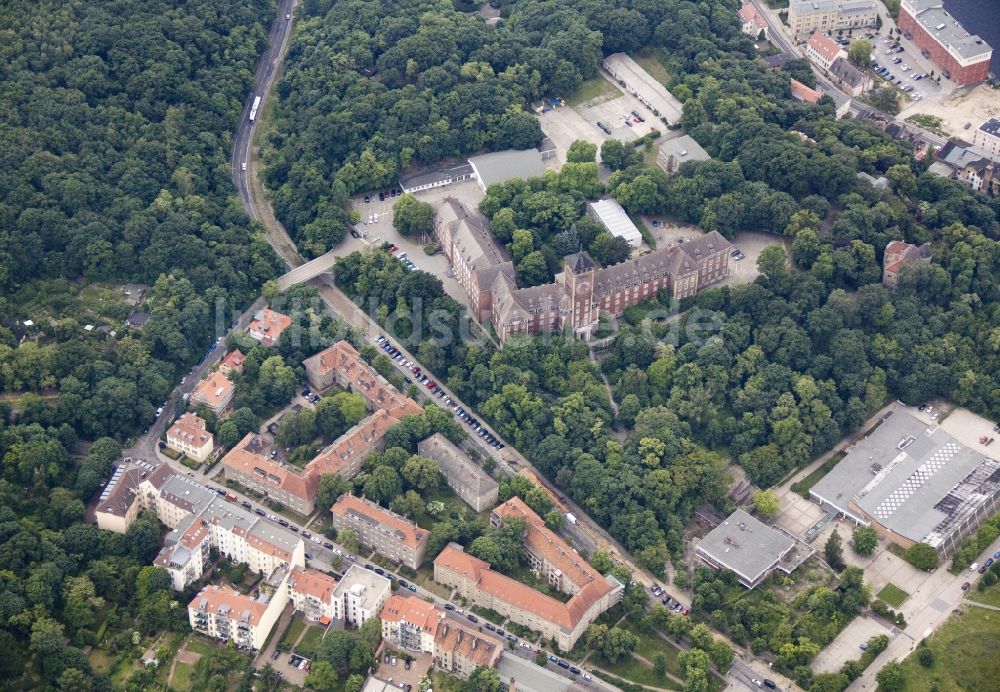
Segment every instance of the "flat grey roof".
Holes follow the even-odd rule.
[[[888,529],[910,540],[924,542],[936,530],[946,529],[956,512],[966,510],[946,499],[983,465],[990,463],[987,458],[964,446],[939,427],[931,427],[906,412],[898,411],[891,415],[866,439],[859,441],[836,467],[810,490],[814,497],[846,512],[852,500],[869,517]]]
[[[515,681],[517,689],[526,692],[563,692],[573,689],[585,689],[570,680],[554,672],[536,665],[532,662],[505,651],[501,655],[497,665],[497,670],[502,682],[509,683],[512,677]]]
[[[702,539],[697,548],[720,564],[752,581],[773,565],[785,553],[795,545],[795,541],[786,535],[765,525],[741,509],[737,509],[732,515]]]
[[[540,176],[544,172],[545,167],[538,149],[528,149],[526,150],[509,150],[470,157],[469,162],[475,170],[479,178],[486,187],[515,178],[527,179]]]
[[[341,598],[356,585],[364,586],[363,599],[364,606],[373,605],[376,599],[371,599],[372,594],[379,594],[391,588],[390,580],[356,564],[352,564],[337,585],[334,592],[335,598]]]
[[[688,161],[705,161],[710,160],[710,157],[704,149],[690,136],[685,134],[663,141],[659,149],[659,153],[667,155],[672,155],[681,162]]]
[[[909,4],[914,10],[916,20],[942,45],[953,50],[963,58],[973,58],[981,55],[988,56],[992,51],[991,47],[978,35],[972,34],[947,12],[942,5],[942,0],[909,0]]]
[[[399,177],[400,186],[405,189],[427,185],[449,180],[458,177],[471,175],[472,169],[468,162],[439,166],[432,169],[421,169]]]

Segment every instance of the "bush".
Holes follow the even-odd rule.
[[[930,668],[933,667],[935,660],[935,655],[932,649],[924,645],[922,645],[918,653],[918,661],[920,665],[926,668]]]
[[[933,548],[926,544],[922,543],[917,543],[912,546],[904,553],[904,557],[910,564],[919,569],[926,571],[930,571],[937,567],[939,558],[938,554]]]

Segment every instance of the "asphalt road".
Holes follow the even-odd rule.
[[[284,57],[294,18],[295,0],[279,0],[276,20],[270,30],[268,47],[256,64],[254,74],[254,87],[247,99],[234,135],[231,163],[234,181],[241,200],[249,216],[260,223],[265,221],[260,214],[250,184],[251,176],[256,175],[256,165],[250,154],[256,126],[265,107],[271,86]],[[287,247],[275,247],[275,251],[287,263],[296,256],[293,245],[284,233]],[[255,122],[250,122],[249,116],[255,96],[261,96],[261,101]],[[275,241],[270,239],[273,246]]]
[[[769,25],[768,39],[784,52],[797,56],[802,58],[802,53],[790,38],[785,35],[783,26],[773,22],[765,4],[762,0],[749,0]],[[858,99],[851,98],[850,112],[855,116],[868,115],[874,115],[884,119],[894,119],[901,123],[903,122],[866,104],[862,104]],[[845,96],[849,96],[813,68],[819,90],[825,93],[833,93],[838,92]],[[917,128],[913,124],[906,123],[907,127],[919,130],[922,140],[937,147],[943,146],[947,140]],[[883,46],[879,35],[873,41],[877,54],[879,47]],[[883,49],[881,57],[885,57]],[[887,31],[884,26],[882,32]]]

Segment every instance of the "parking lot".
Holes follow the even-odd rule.
[[[617,95],[612,97],[600,96],[575,107],[567,106],[556,108],[539,114],[538,118],[543,131],[557,147],[557,154],[554,160],[559,165],[565,162],[566,151],[575,140],[587,141],[600,147],[606,139],[612,138],[625,142],[632,142],[655,128],[663,132],[665,127],[636,97],[621,91],[619,85],[602,71],[601,76],[614,85]],[[608,135],[597,126],[600,121],[612,131]],[[638,113],[645,122],[636,122],[632,112]],[[629,116],[630,125],[626,124],[625,115]]]
[[[910,97],[917,101],[927,98],[935,101],[942,95],[942,87],[934,80],[926,75],[938,75],[934,65],[922,56],[914,45],[904,39],[898,43],[883,37],[876,37],[872,40],[874,48],[872,58],[874,64],[873,69],[883,68],[889,72],[875,77],[873,87],[886,82],[891,82],[901,89],[911,89],[908,93]],[[923,75],[922,79],[913,79],[919,75]]]
[[[879,621],[869,617],[857,617],[828,645],[822,649],[813,662],[812,667],[817,673],[824,672],[837,672],[846,661],[858,658],[862,655],[863,651],[860,646],[873,636],[884,634],[891,637],[891,631]]]
[[[433,663],[433,658],[430,654],[424,653],[414,655],[410,652],[411,659],[408,670],[404,659],[390,651],[382,654],[378,661],[377,677],[401,688],[409,683],[415,691],[418,686],[420,680],[427,672]]]
[[[429,257],[422,249],[432,238],[410,238],[399,233],[392,225],[392,209],[398,197],[380,201],[376,194],[366,203],[363,196],[352,199],[352,207],[358,210],[362,220],[358,227],[364,236],[361,240],[349,237],[337,247],[338,253],[348,254],[364,247],[388,242],[398,247],[394,254],[405,253],[418,269],[432,273],[440,279],[448,295],[464,306],[467,302],[467,295],[461,285],[454,277],[443,250]],[[475,180],[450,185],[419,192],[415,196],[436,208],[448,197],[455,197],[474,210],[484,196]],[[370,217],[373,223],[367,223]]]

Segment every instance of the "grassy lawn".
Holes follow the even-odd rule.
[[[188,641],[185,647],[185,650],[195,653],[206,655],[217,649],[212,643],[198,636],[192,636]]]
[[[983,591],[979,591],[978,588],[971,589],[965,594],[965,598],[969,600],[994,606],[1000,607],[1000,583],[997,583]]]
[[[598,76],[592,79],[584,81],[579,89],[571,95],[565,98],[566,105],[572,107],[578,106],[591,101],[600,99],[602,101],[615,97],[620,93],[616,87],[601,76]]]
[[[308,630],[295,648],[296,651],[311,659],[323,637],[325,630],[324,628],[312,626]]]
[[[621,678],[638,684],[671,689],[680,689],[670,679],[658,676],[652,667],[646,665],[637,659],[631,657],[623,661],[613,665],[603,663],[599,664],[601,668]]]
[[[431,676],[434,690],[438,690],[442,692],[461,692],[464,688],[464,684],[462,680],[443,671],[437,670]]]
[[[635,652],[644,658],[651,661],[657,653],[664,653],[667,658],[667,670],[673,674],[683,678],[678,660],[679,649],[656,633],[647,633],[641,632],[630,624],[626,628],[638,637],[638,642]]]
[[[895,608],[900,607],[905,600],[909,597],[909,594],[895,585],[890,583],[885,586],[876,596]]]
[[[962,615],[954,615],[933,635],[925,642],[935,654],[934,664],[929,668],[922,667],[917,660],[919,648],[904,660],[906,690],[923,690],[936,689],[942,692],[996,689],[996,681],[1000,676],[1000,658],[994,654],[1000,644],[1000,612],[968,606]]]
[[[818,481],[830,471],[846,456],[846,452],[841,451],[835,454],[828,460],[802,480],[792,485],[791,489],[807,500],[810,498],[809,491]]]
[[[179,690],[190,690],[192,687],[191,679],[193,672],[193,665],[181,662],[177,662],[175,666],[171,686],[172,689]]]
[[[281,642],[289,647],[293,646],[307,626],[301,619],[293,618],[281,641]]]
[[[89,662],[95,673],[102,674],[109,670],[114,662],[114,657],[102,649],[94,647],[87,656]]]
[[[634,60],[654,78],[659,82],[664,84],[670,79],[670,75],[665,68],[663,64],[655,54],[651,51],[647,50],[634,57]]]

